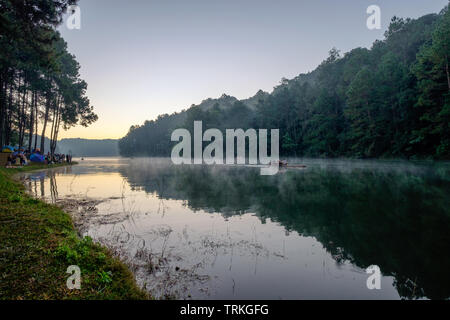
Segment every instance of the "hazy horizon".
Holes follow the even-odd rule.
[[[235,1],[166,1],[162,3],[153,1],[134,1],[132,6],[120,0],[107,1],[103,0],[91,1],[81,0],[81,30],[68,30],[64,24],[58,28],[68,44],[69,51],[75,55],[81,66],[80,75],[88,84],[87,94],[100,119],[88,128],[76,127],[60,133],[61,138],[116,139],[125,135],[131,125],[140,125],[146,120],[153,120],[159,115],[183,110],[208,98],[218,98],[224,93],[240,99],[251,97],[259,90],[271,92],[283,77],[290,78],[314,70],[327,56],[330,49],[335,47],[345,53],[357,47],[369,47],[377,39],[382,39],[393,15],[415,18],[430,13],[437,13],[447,4],[447,0],[428,1],[414,0],[401,0],[394,3],[384,0],[376,1],[382,11],[382,30],[369,30],[366,26],[366,8],[375,1],[346,1],[339,3],[330,0],[310,1]]]

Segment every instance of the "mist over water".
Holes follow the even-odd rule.
[[[307,164],[307,169],[284,169],[274,176],[261,176],[258,166],[173,166],[168,158],[90,158],[75,166],[23,174],[23,178],[28,190],[35,195],[62,206],[72,214],[80,233],[107,245],[129,264],[140,284],[157,297],[222,299],[359,299],[450,298],[449,254],[450,250],[450,172],[448,163],[299,159],[289,159],[290,163]],[[382,272],[381,290],[367,290],[365,267],[378,264]]]

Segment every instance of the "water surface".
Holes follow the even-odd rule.
[[[139,283],[157,297],[213,299],[353,299],[450,298],[450,229],[450,185],[449,164],[415,163],[392,161],[290,160],[308,165],[307,169],[287,169],[274,176],[261,176],[259,168],[244,166],[172,166],[169,159],[139,158],[134,159],[112,158],[90,158],[75,166],[24,174],[25,184],[31,193],[48,201],[62,205],[72,212],[80,233],[113,248],[131,267]],[[371,265],[378,265],[382,271],[381,290],[369,290],[365,284],[369,275],[364,270]]]

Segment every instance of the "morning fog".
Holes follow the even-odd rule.
[[[270,129],[270,157],[268,154],[268,130],[266,129],[249,129],[245,131],[242,129],[225,129],[225,164],[229,165],[238,164],[263,165],[268,165],[268,167],[262,167],[260,171],[261,175],[273,175],[277,173],[279,168],[279,129]],[[171,137],[171,141],[180,142],[174,146],[171,153],[171,159],[174,164],[224,164],[224,138],[222,133],[219,129],[211,128],[203,132],[202,121],[194,121],[194,135],[193,142],[194,156],[192,159],[192,144],[191,133],[186,129],[180,128],[173,131]],[[210,142],[204,149],[203,142]],[[247,138],[249,142],[247,149],[246,142]],[[248,158],[245,151],[248,150]]]

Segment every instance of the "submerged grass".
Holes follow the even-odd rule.
[[[145,299],[149,297],[143,290],[139,289],[130,270],[106,248],[93,242],[91,238],[87,237],[80,239],[77,235],[69,215],[57,207],[35,199],[27,195],[22,184],[14,180],[12,176],[20,172],[60,166],[56,165],[47,166],[41,165],[33,165],[28,167],[10,169],[0,168],[0,299]],[[81,289],[68,290],[66,283],[69,276],[66,271],[70,265],[78,265],[81,270]]]

